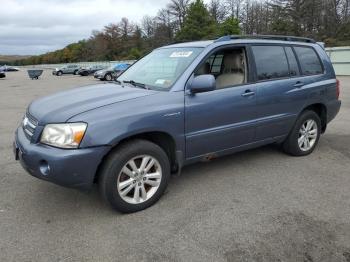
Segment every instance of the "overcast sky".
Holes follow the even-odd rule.
[[[145,15],[155,15],[159,9],[165,7],[169,0],[0,0],[0,54],[10,54],[29,55],[40,54],[62,48],[68,44],[82,39],[87,38],[91,35],[92,30],[101,30],[103,26],[113,22],[118,22],[123,17],[128,17],[131,21],[138,22]]]

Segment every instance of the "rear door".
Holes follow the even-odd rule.
[[[304,87],[305,81],[302,76],[300,70],[293,48],[286,45],[252,45],[251,47],[254,58],[255,66],[255,74],[257,93],[257,119],[256,140],[259,141],[271,138],[282,136],[287,134],[293,125],[297,115],[305,103],[307,98],[307,91]]]

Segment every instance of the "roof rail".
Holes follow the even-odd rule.
[[[239,39],[258,39],[271,40],[290,41],[302,42],[311,43],[316,43],[315,40],[311,39],[312,38],[298,37],[293,36],[275,35],[226,35],[215,40],[215,42],[219,42],[232,40]]]

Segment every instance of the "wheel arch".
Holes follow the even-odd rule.
[[[313,111],[320,117],[321,123],[321,131],[323,134],[326,130],[327,124],[327,108],[325,104],[321,103],[313,103],[315,104],[311,104],[305,107],[299,115],[301,115],[303,112],[308,110]]]
[[[97,169],[94,180],[95,184],[98,180],[99,174],[100,174],[100,170],[106,158],[114,151],[118,149],[121,145],[129,142],[136,139],[141,139],[149,141],[157,145],[162,148],[167,155],[169,159],[172,173],[177,172],[181,167],[181,163],[179,163],[180,159],[178,159],[176,152],[176,144],[175,140],[169,133],[162,131],[148,131],[145,132],[134,134],[123,138],[113,145],[109,151],[104,155]]]

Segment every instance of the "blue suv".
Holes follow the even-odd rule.
[[[16,130],[14,148],[16,158],[31,175],[60,185],[89,190],[94,183],[98,184],[103,197],[114,208],[122,212],[135,212],[149,207],[159,199],[167,186],[171,173],[179,173],[185,165],[272,143],[279,143],[285,152],[294,156],[306,156],[315,149],[321,134],[325,132],[327,125],[336,115],[340,109],[339,88],[332,65],[322,46],[311,39],[285,36],[226,36],[214,41],[204,41],[176,44],[158,48],[137,62],[118,77],[115,83],[92,85],[58,93],[36,100],[29,105],[21,126]]]

